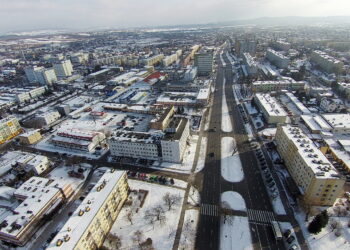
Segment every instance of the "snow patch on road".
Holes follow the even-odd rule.
[[[233,210],[246,211],[246,206],[245,202],[243,198],[238,192],[228,191],[221,194],[221,206],[224,208],[232,209]]]
[[[223,87],[222,104],[222,117],[221,128],[223,132],[232,132],[232,125],[230,116],[226,100],[225,89],[225,84],[226,80],[224,77],[223,83]]]
[[[226,216],[226,219],[224,218],[221,219],[220,245],[220,250],[226,250],[230,249],[239,250],[248,250],[253,249],[248,220],[248,217],[232,216]]]
[[[198,222],[199,212],[198,210],[191,209],[185,211],[184,222],[181,234],[180,241],[178,249],[186,249],[191,250],[195,248],[195,242],[197,227]]]
[[[208,141],[207,137],[202,137],[201,141],[199,154],[197,163],[196,167],[195,172],[196,173],[200,171],[204,168],[206,155],[207,149],[207,141]]]
[[[240,158],[238,154],[236,154],[236,147],[234,139],[231,137],[223,137],[221,140],[221,174],[224,179],[231,182],[239,182],[243,180],[244,176],[243,170]]]

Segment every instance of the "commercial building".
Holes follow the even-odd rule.
[[[328,73],[340,73],[343,69],[343,63],[339,60],[333,57],[328,55],[324,52],[317,50],[316,50],[311,53],[311,58],[310,56],[311,61],[320,67],[325,71]]]
[[[265,92],[278,91],[285,90],[296,91],[305,90],[306,84],[306,82],[302,81],[286,80],[283,80],[279,81],[256,81],[252,83],[252,91],[255,92]]]
[[[115,171],[113,169],[107,171],[100,179],[62,228],[51,242],[47,249],[50,250],[58,249],[91,250],[95,250],[102,246],[104,241],[119,213],[128,195],[129,189],[126,173],[125,171]]]
[[[286,122],[287,114],[283,108],[274,97],[273,97],[269,94],[264,94],[256,93],[254,97],[254,100],[257,105],[262,112],[265,119],[267,123],[271,124],[284,123]]]
[[[167,162],[171,162],[180,163],[182,162],[185,151],[187,144],[187,139],[190,135],[189,130],[189,123],[187,119],[183,118],[177,118],[173,119],[166,130],[165,129],[166,133],[161,142],[162,156],[162,160]]]
[[[174,106],[171,106],[163,111],[161,114],[156,114],[156,116],[152,121],[151,119],[150,125],[149,123],[151,129],[160,130],[165,130],[168,126],[175,112]]]
[[[144,159],[157,160],[161,159],[160,139],[163,135],[153,133],[141,132],[136,132],[118,131],[113,134],[109,140],[109,145],[110,151],[112,156],[121,157],[127,157]]]
[[[18,118],[12,117],[14,116],[10,116],[0,120],[0,144],[2,144],[7,141],[13,138],[18,135],[22,132],[22,129],[17,119]]]
[[[276,51],[271,49],[267,49],[266,56],[266,57],[271,63],[280,68],[284,69],[288,67],[290,61],[289,58],[288,58],[279,52]]]
[[[197,75],[197,67],[189,67],[186,71],[184,77],[184,81],[193,81]]]
[[[78,129],[60,129],[50,140],[50,142],[57,146],[69,149],[84,151],[90,152],[95,149],[99,145],[100,145],[104,142],[106,138],[104,133],[100,132],[86,130]]]
[[[202,50],[194,54],[194,66],[197,67],[197,71],[199,76],[206,76],[211,74],[213,69],[213,50],[211,49],[202,49]]]
[[[17,245],[22,246],[33,237],[32,236],[44,222],[50,218],[59,209],[63,202],[73,194],[73,190],[70,184],[66,184],[63,180],[57,181],[50,179],[39,177],[32,177],[21,185],[14,193],[14,197],[20,201],[19,205],[7,216],[4,219],[0,224],[0,239]]]
[[[57,77],[60,78],[64,78],[72,75],[73,69],[73,68],[72,64],[70,60],[65,60],[53,65],[53,68],[55,72]]]
[[[303,132],[300,128],[289,126],[279,126],[277,129],[276,136],[277,150],[283,159],[288,170],[295,182],[298,186],[302,196],[303,203],[307,206],[332,206],[337,198],[341,196],[345,180],[341,177],[337,171],[323,154]]]
[[[346,113],[347,114],[323,114],[322,116],[326,121],[332,128],[331,132],[335,134],[342,135],[349,135],[350,133],[350,114]]]
[[[42,137],[39,129],[34,130],[28,131],[24,133],[19,135],[18,137],[21,144],[30,145],[35,143],[42,139]]]
[[[300,113],[301,114],[305,115],[310,114],[311,114],[311,111],[297,98],[294,94],[289,92],[290,93],[286,93],[286,95],[288,98],[290,100]]]

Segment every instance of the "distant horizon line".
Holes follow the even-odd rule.
[[[92,27],[94,26],[77,28],[61,27],[51,27],[32,29],[19,29],[11,31],[0,31],[0,36],[15,35],[14,33],[23,33],[51,31],[78,32],[89,32],[107,30],[111,30],[115,29],[115,30],[138,29],[151,29],[174,28],[186,27],[197,26],[202,26],[219,25],[237,22],[247,22],[262,19],[276,19],[293,18],[308,19],[312,19],[327,18],[325,19],[334,18],[349,18],[349,24],[350,22],[350,15],[343,15],[335,16],[337,15],[323,16],[294,16],[289,15],[287,16],[262,16],[253,18],[224,20],[218,21],[213,21],[205,23],[198,23],[178,24],[156,25],[143,25],[145,26],[138,25],[121,27],[114,27],[106,25],[104,26],[100,26]]]

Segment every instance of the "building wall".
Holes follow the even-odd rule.
[[[133,142],[131,141],[120,141],[112,138],[109,140],[109,144],[111,155],[116,156],[117,156],[146,159],[157,160],[159,159],[158,147],[156,144],[152,143]]]
[[[1,144],[13,138],[18,135],[22,132],[22,129],[16,117],[8,117],[1,120],[0,121],[0,144]]]
[[[37,142],[42,139],[41,133],[37,130],[37,131],[30,134],[24,135],[20,135],[19,137],[20,143],[25,144],[33,144]]]
[[[320,177],[316,176],[311,168],[305,160],[305,159],[299,151],[300,149],[294,144],[282,128],[282,126],[277,127],[276,137],[277,149],[279,153],[284,160],[286,166],[293,179],[303,192],[302,200],[306,205],[317,206],[332,206],[337,198],[341,195],[342,189],[345,182],[343,179]]]
[[[211,51],[208,51],[204,52],[200,52],[195,54],[194,59],[194,64],[197,68],[198,75],[208,75],[212,73],[213,65],[213,52]]]

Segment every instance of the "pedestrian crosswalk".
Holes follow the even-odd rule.
[[[219,206],[210,204],[201,204],[200,213],[201,214],[211,216],[218,216],[220,215]]]
[[[270,222],[275,220],[275,218],[273,212],[269,211],[259,210],[247,209],[247,213],[249,222],[253,223],[257,223],[270,224]]]

